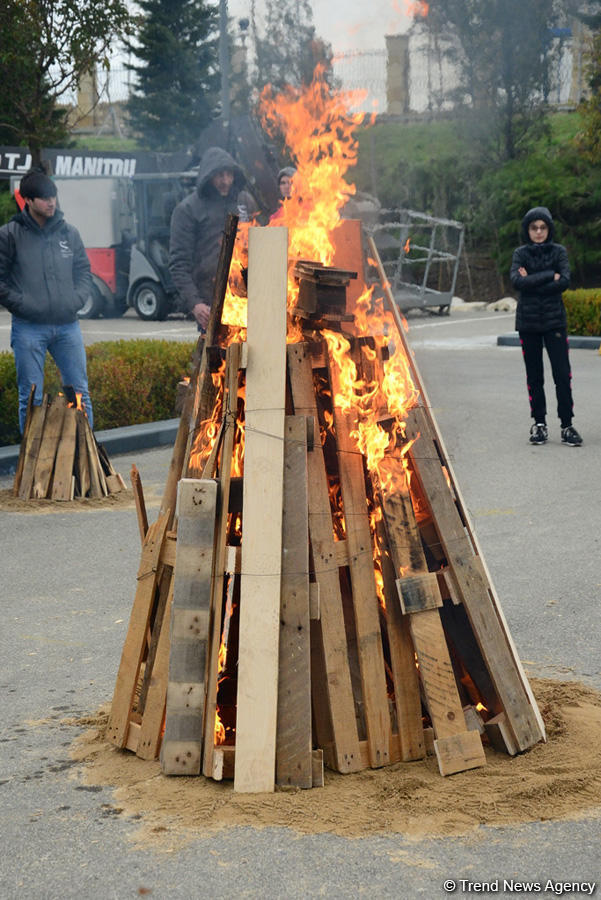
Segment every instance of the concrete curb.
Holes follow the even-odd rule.
[[[598,351],[601,343],[601,336],[569,336],[569,345],[570,349],[590,349]],[[497,346],[520,346],[519,336],[516,331],[515,333],[497,336]]]
[[[159,447],[173,444],[179,427],[180,419],[176,418],[152,423],[147,423],[94,432],[98,443],[103,445],[109,456],[122,453]],[[21,445],[0,446],[0,475],[9,475],[15,473]]]

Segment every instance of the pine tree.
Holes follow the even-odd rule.
[[[217,32],[218,21],[216,8],[207,4],[204,0],[140,0],[139,5],[145,15],[136,46],[129,44],[128,48],[141,63],[128,66],[137,75],[138,83],[136,89],[127,104],[131,125],[150,149],[165,151],[184,150],[196,141],[202,129],[209,123],[218,102],[219,88]]]

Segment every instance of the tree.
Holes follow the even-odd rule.
[[[151,149],[168,151],[183,149],[193,143],[210,120],[218,103],[219,87],[217,29],[218,21],[216,7],[210,6],[203,0],[142,0],[139,4],[145,16],[136,46],[130,43],[128,47],[140,61],[140,65],[130,65],[138,78],[138,87],[128,103],[131,124]]]
[[[579,105],[583,121],[583,129],[579,137],[578,143],[580,148],[590,160],[597,163],[601,163],[601,28],[593,35],[589,54],[587,71],[590,90],[590,96]]]
[[[101,64],[108,68],[107,51],[114,41],[134,25],[125,0],[103,0],[102,4],[93,0],[5,0],[0,9],[0,69],[2,73],[2,90],[0,96],[0,126],[2,137],[17,145],[24,144],[30,148],[34,165],[41,163],[41,151],[44,146],[60,144],[69,135],[68,108],[64,101],[77,87],[82,76]]]
[[[454,61],[459,79],[459,88],[455,90],[455,98],[474,112],[474,118],[483,126],[490,143],[496,142],[502,158],[514,158],[529,131],[539,122],[551,89],[551,73],[557,50],[552,31],[566,14],[561,0],[431,0],[425,26],[432,28],[440,39],[441,34],[447,34],[446,54]]]
[[[330,68],[332,54],[330,46],[316,36],[313,20],[311,4],[306,0],[267,0],[264,25],[261,33],[257,27],[254,0],[251,4],[251,19],[256,58],[255,85],[259,91],[269,83],[277,93],[289,85],[297,87],[310,84],[317,64],[324,63]]]
[[[578,0],[573,0],[576,6],[574,10],[575,16],[591,29],[591,34],[586,71],[590,92],[588,98],[582,101],[579,107],[583,123],[582,131],[578,136],[577,143],[578,147],[590,161],[597,164],[601,162],[601,0],[590,0],[584,4]]]

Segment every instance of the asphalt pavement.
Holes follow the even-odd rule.
[[[497,877],[521,880],[600,881],[601,811],[575,822],[538,822],[515,827],[483,827],[466,837],[416,839],[397,835],[348,839],[335,835],[300,835],[289,829],[239,827],[193,841],[170,855],[132,845],[131,836],[140,822],[114,813],[113,791],[84,784],[68,755],[76,730],[63,720],[92,713],[112,695],[133,596],[140,550],[135,511],[118,509],[49,513],[2,512],[3,626],[0,632],[0,677],[3,705],[0,751],[0,897],[33,900],[132,898],[149,888],[153,898],[228,897],[443,897],[445,880],[489,881]],[[529,416],[523,364],[518,348],[496,346],[496,336],[512,330],[512,315],[469,310],[444,318],[411,316],[409,339],[453,468],[520,656],[531,674],[577,680],[601,689],[599,590],[601,583],[599,467],[601,440],[601,357],[593,350],[572,351],[575,423],[585,439],[580,449],[560,445],[558,422],[549,414],[550,440],[545,447],[528,445]],[[171,450],[167,447],[113,457],[114,466],[126,476],[133,461],[138,466],[153,515],[167,474]],[[156,328],[195,330],[190,323],[174,320]],[[98,319],[91,327],[114,328],[116,323]],[[127,316],[118,326],[134,330]],[[10,487],[11,478],[1,478],[0,488]]]

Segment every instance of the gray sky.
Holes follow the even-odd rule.
[[[405,12],[411,4],[410,0],[313,0],[313,17],[318,35],[331,43],[334,51],[383,49],[384,45],[384,35],[406,31],[411,17]],[[249,14],[250,0],[228,0],[229,15],[238,18]],[[257,11],[261,12],[263,5],[261,0],[256,0]]]

